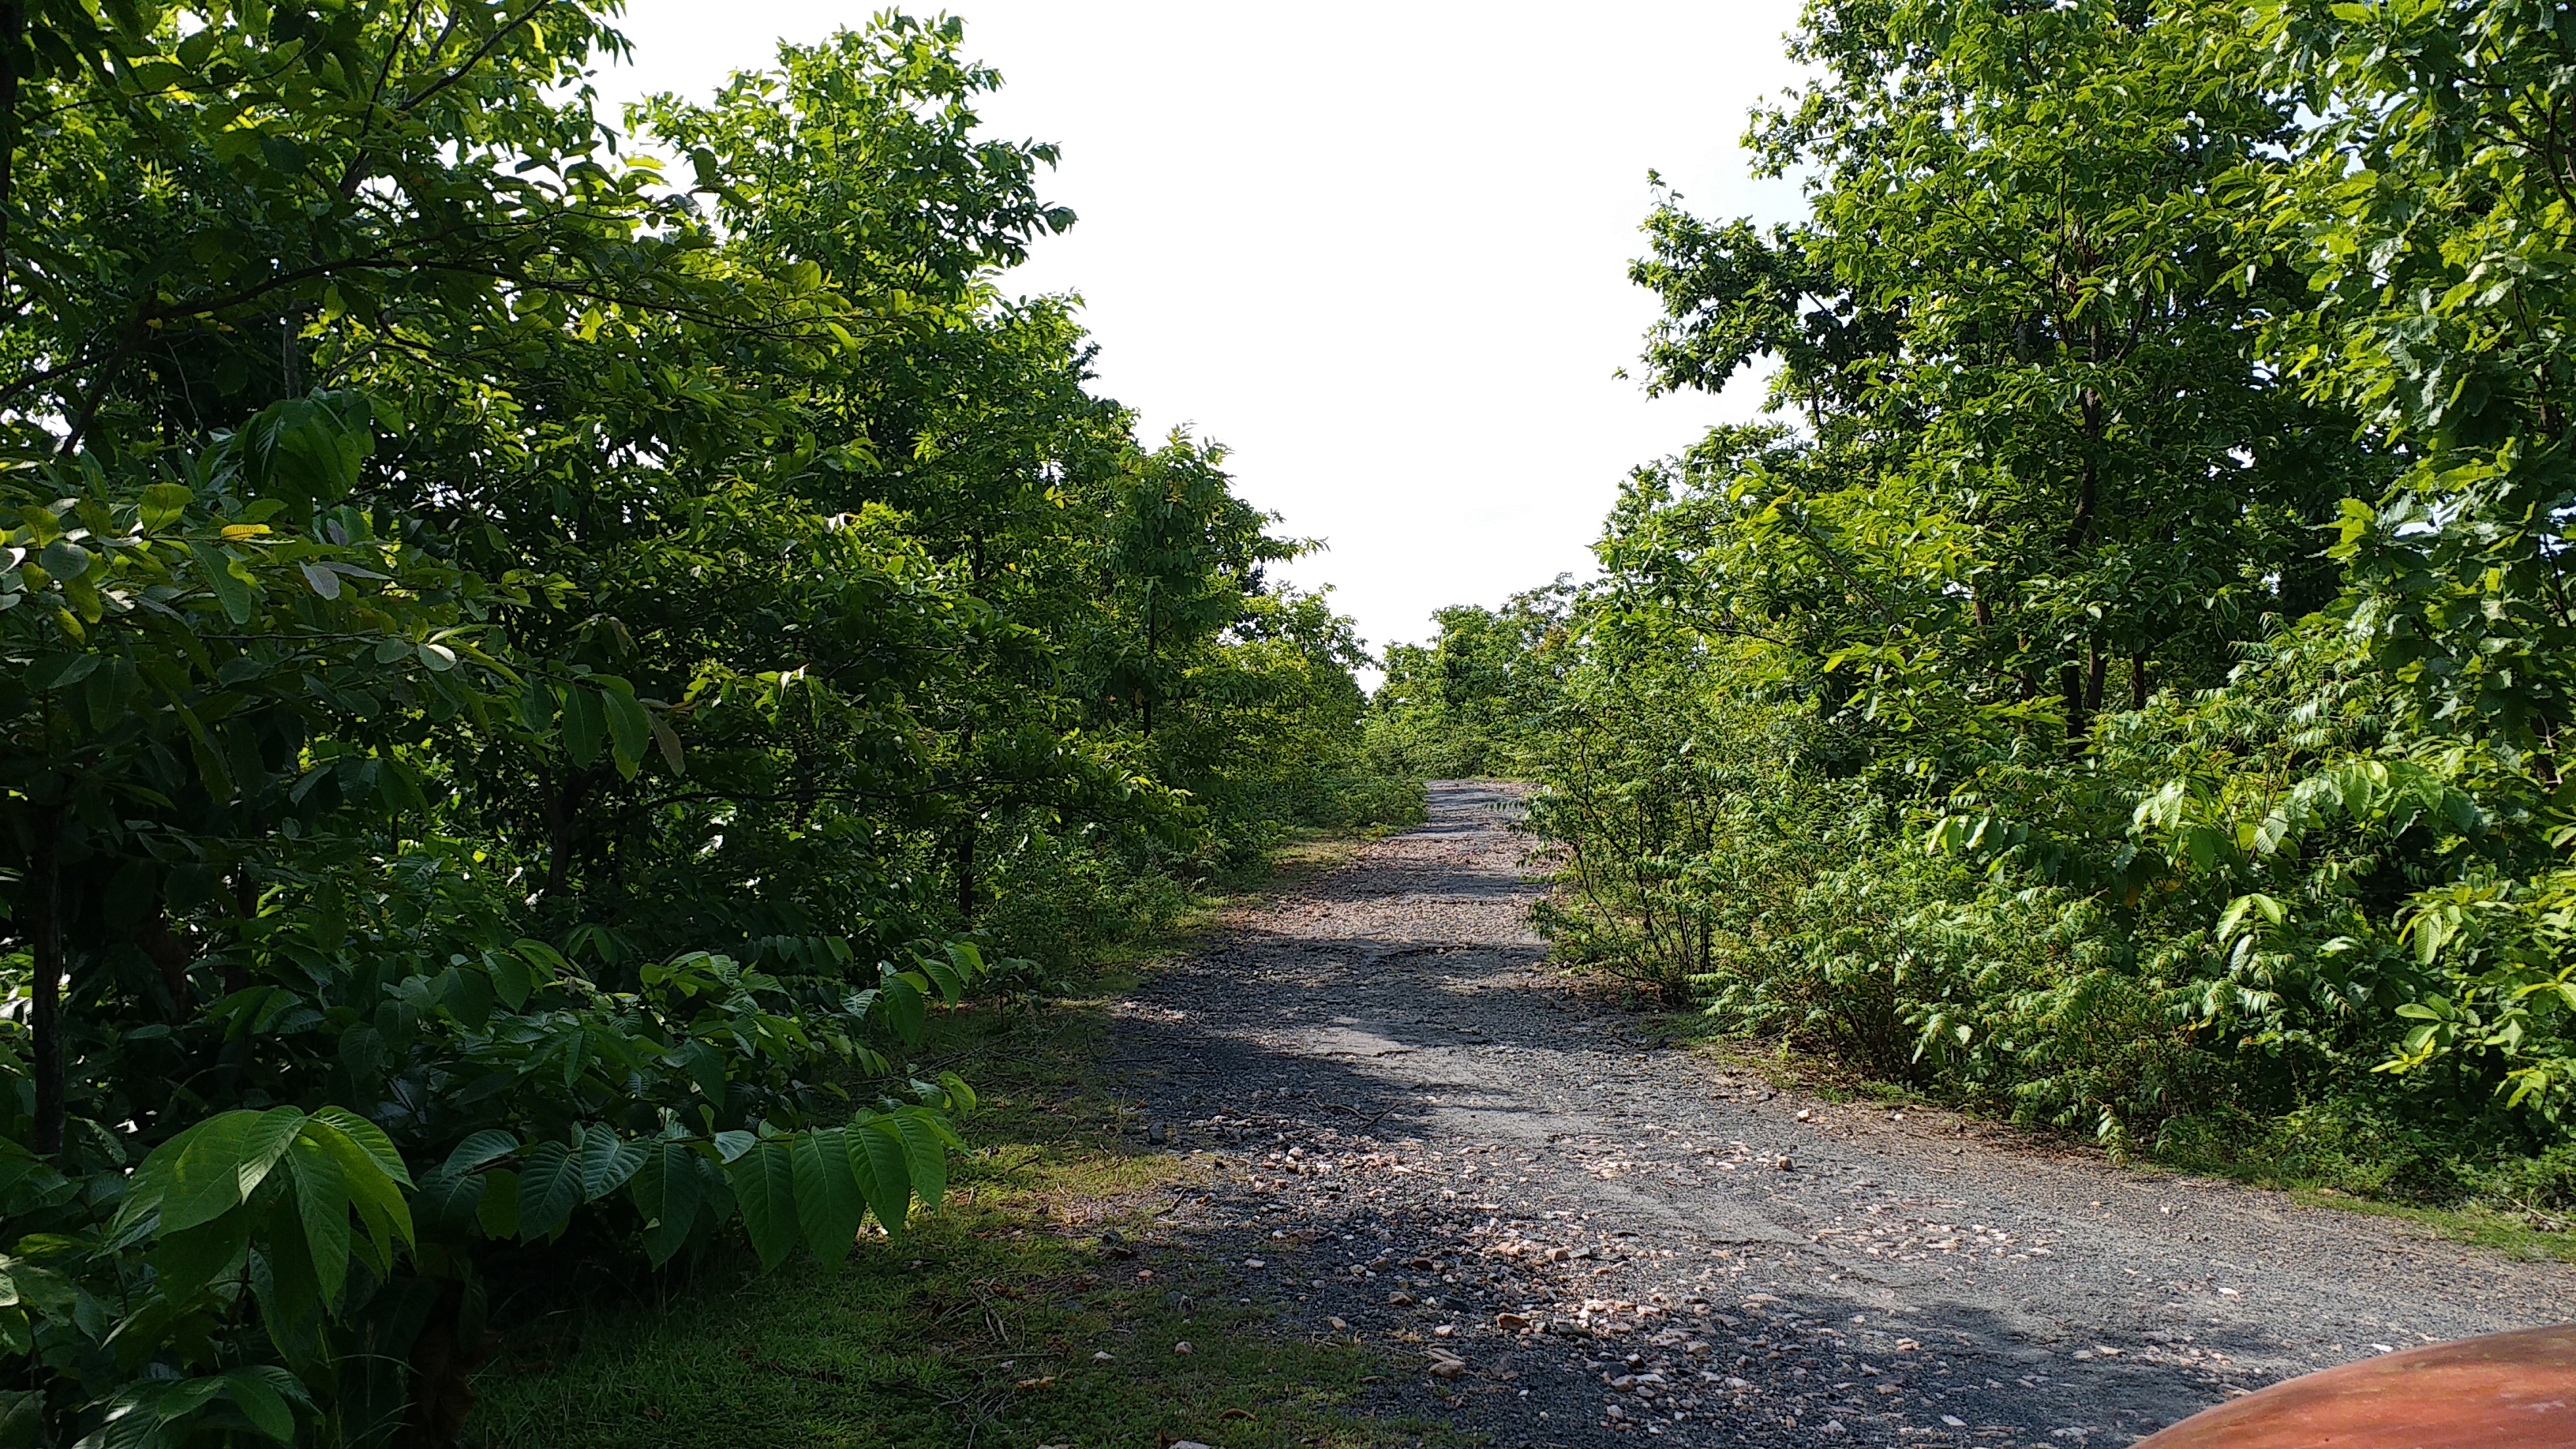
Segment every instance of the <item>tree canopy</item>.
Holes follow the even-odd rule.
[[[1053,148],[989,138],[975,108],[1000,78],[968,58],[960,23],[885,14],[697,99],[665,97],[600,117],[584,77],[624,48],[605,0],[10,0],[0,15],[0,843],[0,1223],[0,1443],[450,1442],[493,1276],[601,1256],[658,1264],[738,1230],[768,1265],[803,1247],[828,1262],[940,1196],[971,1086],[913,1058],[930,1013],[973,993],[1028,993],[1080,954],[1166,909],[1173,885],[1255,854],[1286,826],[1402,807],[1358,768],[1361,651],[1347,621],[1264,575],[1304,549],[1233,492],[1220,447],[1181,435],[1154,445],[1090,382],[1089,346],[1066,300],[1012,296],[1006,271],[1074,218],[1041,192]]]
[[[1791,44],[1813,81],[1754,117],[1747,141],[1766,172],[1804,181],[1807,217],[1776,228],[1699,215],[1668,192],[1633,273],[1663,304],[1645,353],[1653,387],[1712,390],[1758,359],[1771,366],[1772,418],[1636,472],[1596,546],[1602,569],[1521,674],[1550,684],[1501,708],[1500,757],[1543,783],[1533,819],[1565,852],[1567,889],[1550,911],[1559,948],[1748,1031],[1806,1042],[1931,1089],[2183,1157],[2214,1146],[2348,1163],[2366,1188],[2575,1202],[2576,968],[2565,955],[2570,800],[2555,745],[2569,722],[2565,545],[2576,154],[2565,131],[2576,30],[2565,7],[2509,1],[1814,0]],[[1449,619],[1431,658],[1479,648],[1483,621]],[[1381,735],[1428,716],[1402,692],[1380,695]]]

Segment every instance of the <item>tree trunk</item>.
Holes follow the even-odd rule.
[[[976,819],[970,815],[960,824],[955,851],[956,889],[956,905],[961,927],[972,923],[978,902],[977,877],[977,856],[978,832]]]
[[[61,894],[59,853],[60,807],[45,807],[37,810],[34,836],[29,853],[28,930],[34,973],[31,985],[34,1089],[33,1151],[41,1158],[58,1158],[62,1150],[66,1119],[64,1029],[62,1006]]]
[[[547,870],[543,896],[550,903],[560,895],[567,885],[582,793],[580,779],[576,776],[567,780],[560,789],[553,788],[551,781],[541,781],[541,798],[549,837]]]
[[[2096,456],[2102,432],[2102,406],[2098,396],[2088,390],[2083,395],[2080,405],[2085,431],[2089,444],[2081,467],[2076,505],[2064,544],[2070,551],[2083,549],[2089,543],[2098,505],[2099,483],[2099,460]]]
[[[26,9],[23,0],[0,0],[0,316],[15,312],[8,280],[11,237],[8,228],[8,210],[14,201],[14,157],[19,138],[17,111],[21,92],[22,55],[25,49]]]

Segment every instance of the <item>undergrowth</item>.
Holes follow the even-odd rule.
[[[1206,1186],[1208,1170],[1150,1145],[1100,1064],[1110,1006],[1242,894],[1294,884],[1340,867],[1358,847],[1350,833],[1304,831],[1280,843],[1264,868],[1215,882],[1169,918],[1158,937],[1110,946],[1084,979],[1041,1001],[953,1010],[935,1025],[932,1050],[975,1077],[984,1097],[941,1208],[918,1213],[900,1240],[871,1233],[837,1270],[800,1256],[779,1272],[756,1276],[745,1254],[716,1256],[608,1299],[515,1305],[519,1322],[481,1377],[468,1443],[565,1449],[752,1443],[888,1446],[1152,1444],[1187,1438],[1237,1449],[1295,1445],[1353,1449],[1415,1441],[1435,1429],[1354,1413],[1384,1362],[1376,1350],[1278,1325],[1269,1308],[1222,1294],[1218,1263],[1161,1216]]]

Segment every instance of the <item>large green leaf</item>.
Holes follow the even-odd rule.
[[[249,578],[237,572],[235,563],[222,549],[208,545],[191,543],[189,547],[196,560],[200,577],[217,598],[229,619],[236,625],[249,623],[255,611],[254,590]]]
[[[926,1001],[921,983],[907,973],[889,973],[883,981],[877,1005],[887,1024],[906,1043],[918,1043],[922,1038],[926,1023]]]
[[[413,1185],[404,1165],[381,1130],[342,1108],[327,1107],[317,1110],[303,1126],[303,1136],[336,1160],[349,1201],[369,1230],[374,1266],[380,1273],[389,1270],[394,1243],[412,1243],[415,1234],[405,1190]]]
[[[878,1119],[889,1123],[904,1141],[913,1191],[927,1207],[936,1208],[943,1199],[946,1180],[946,1144],[937,1119],[925,1109],[903,1108]]]
[[[338,1106],[327,1105],[314,1110],[313,1119],[333,1128],[364,1154],[386,1180],[404,1187],[411,1186],[412,1180],[405,1162],[383,1130],[363,1117]]]
[[[339,1156],[308,1134],[298,1136],[287,1156],[296,1191],[296,1209],[322,1304],[327,1308],[338,1300],[346,1276],[351,1250],[351,1196]]]
[[[759,1140],[728,1166],[728,1175],[745,1228],[765,1269],[773,1269],[784,1261],[797,1243],[798,1222],[792,1155],[787,1141],[777,1139]]]
[[[211,1221],[243,1202],[246,1186],[255,1188],[286,1148],[304,1114],[281,1107],[266,1113],[240,1109],[219,1114],[187,1129],[160,1146],[146,1160],[127,1195],[121,1220],[132,1222],[157,1209],[162,1233],[182,1232]]]
[[[548,1140],[537,1144],[524,1153],[518,1175],[517,1211],[519,1236],[527,1242],[559,1233],[584,1200],[581,1167],[571,1150],[561,1141]]]
[[[476,1220],[484,1236],[497,1241],[519,1236],[519,1175],[511,1169],[494,1167],[480,1173],[485,1187],[475,1206]]]
[[[499,1129],[483,1129],[471,1134],[454,1148],[440,1169],[452,1176],[473,1173],[518,1151],[519,1143],[515,1134]]]
[[[871,1210],[889,1234],[900,1234],[906,1225],[911,1195],[909,1148],[901,1132],[881,1117],[854,1123],[845,1133],[854,1175],[862,1188]]]
[[[686,1243],[700,1211],[702,1196],[698,1154],[684,1142],[663,1140],[642,1144],[643,1160],[629,1184],[629,1193],[644,1218],[644,1243],[650,1260],[657,1266],[665,1262]]]
[[[564,699],[561,719],[563,740],[566,751],[576,765],[586,767],[597,761],[606,733],[605,709],[598,691],[577,684],[564,686]]]
[[[863,1190],[852,1167],[844,1129],[828,1128],[797,1135],[791,1150],[796,1208],[806,1241],[817,1257],[827,1264],[837,1264],[848,1251],[863,1220],[867,1205]]]
[[[290,1390],[298,1401],[304,1400],[303,1386],[279,1369],[264,1367],[238,1370],[223,1375],[224,1396],[233,1402],[257,1431],[283,1444],[296,1438],[296,1421],[287,1396]]]
[[[159,533],[180,522],[194,498],[192,491],[186,485],[174,483],[158,483],[143,488],[139,495],[139,519],[142,531],[147,534]]]
[[[647,1153],[643,1144],[621,1139],[613,1129],[603,1124],[591,1124],[584,1129],[583,1143],[577,1158],[585,1200],[595,1201],[606,1197],[625,1184],[643,1164]]]
[[[636,775],[647,750],[652,747],[652,728],[646,711],[625,681],[598,676],[602,689],[601,698],[610,735],[614,760],[621,773],[630,778]]]

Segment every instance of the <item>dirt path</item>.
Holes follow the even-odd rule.
[[[1425,1372],[1387,1386],[1388,1407],[1451,1419],[1501,1445],[1585,1445],[1654,1435],[1674,1444],[2120,1445],[2252,1385],[2391,1348],[2576,1316],[2576,1269],[2513,1263],[2357,1215],[2300,1208],[2276,1194],[2044,1155],[1941,1116],[1808,1101],[1632,1037],[1636,1020],[1588,1007],[1551,985],[1524,914],[1530,898],[1507,786],[1441,783],[1424,828],[1371,845],[1350,867],[1240,913],[1201,957],[1157,978],[1125,1008],[1122,1063],[1172,1149],[1220,1159],[1224,1189],[1178,1206],[1164,1221],[1226,1255],[1234,1293],[1280,1304],[1287,1327],[1404,1343]]]

